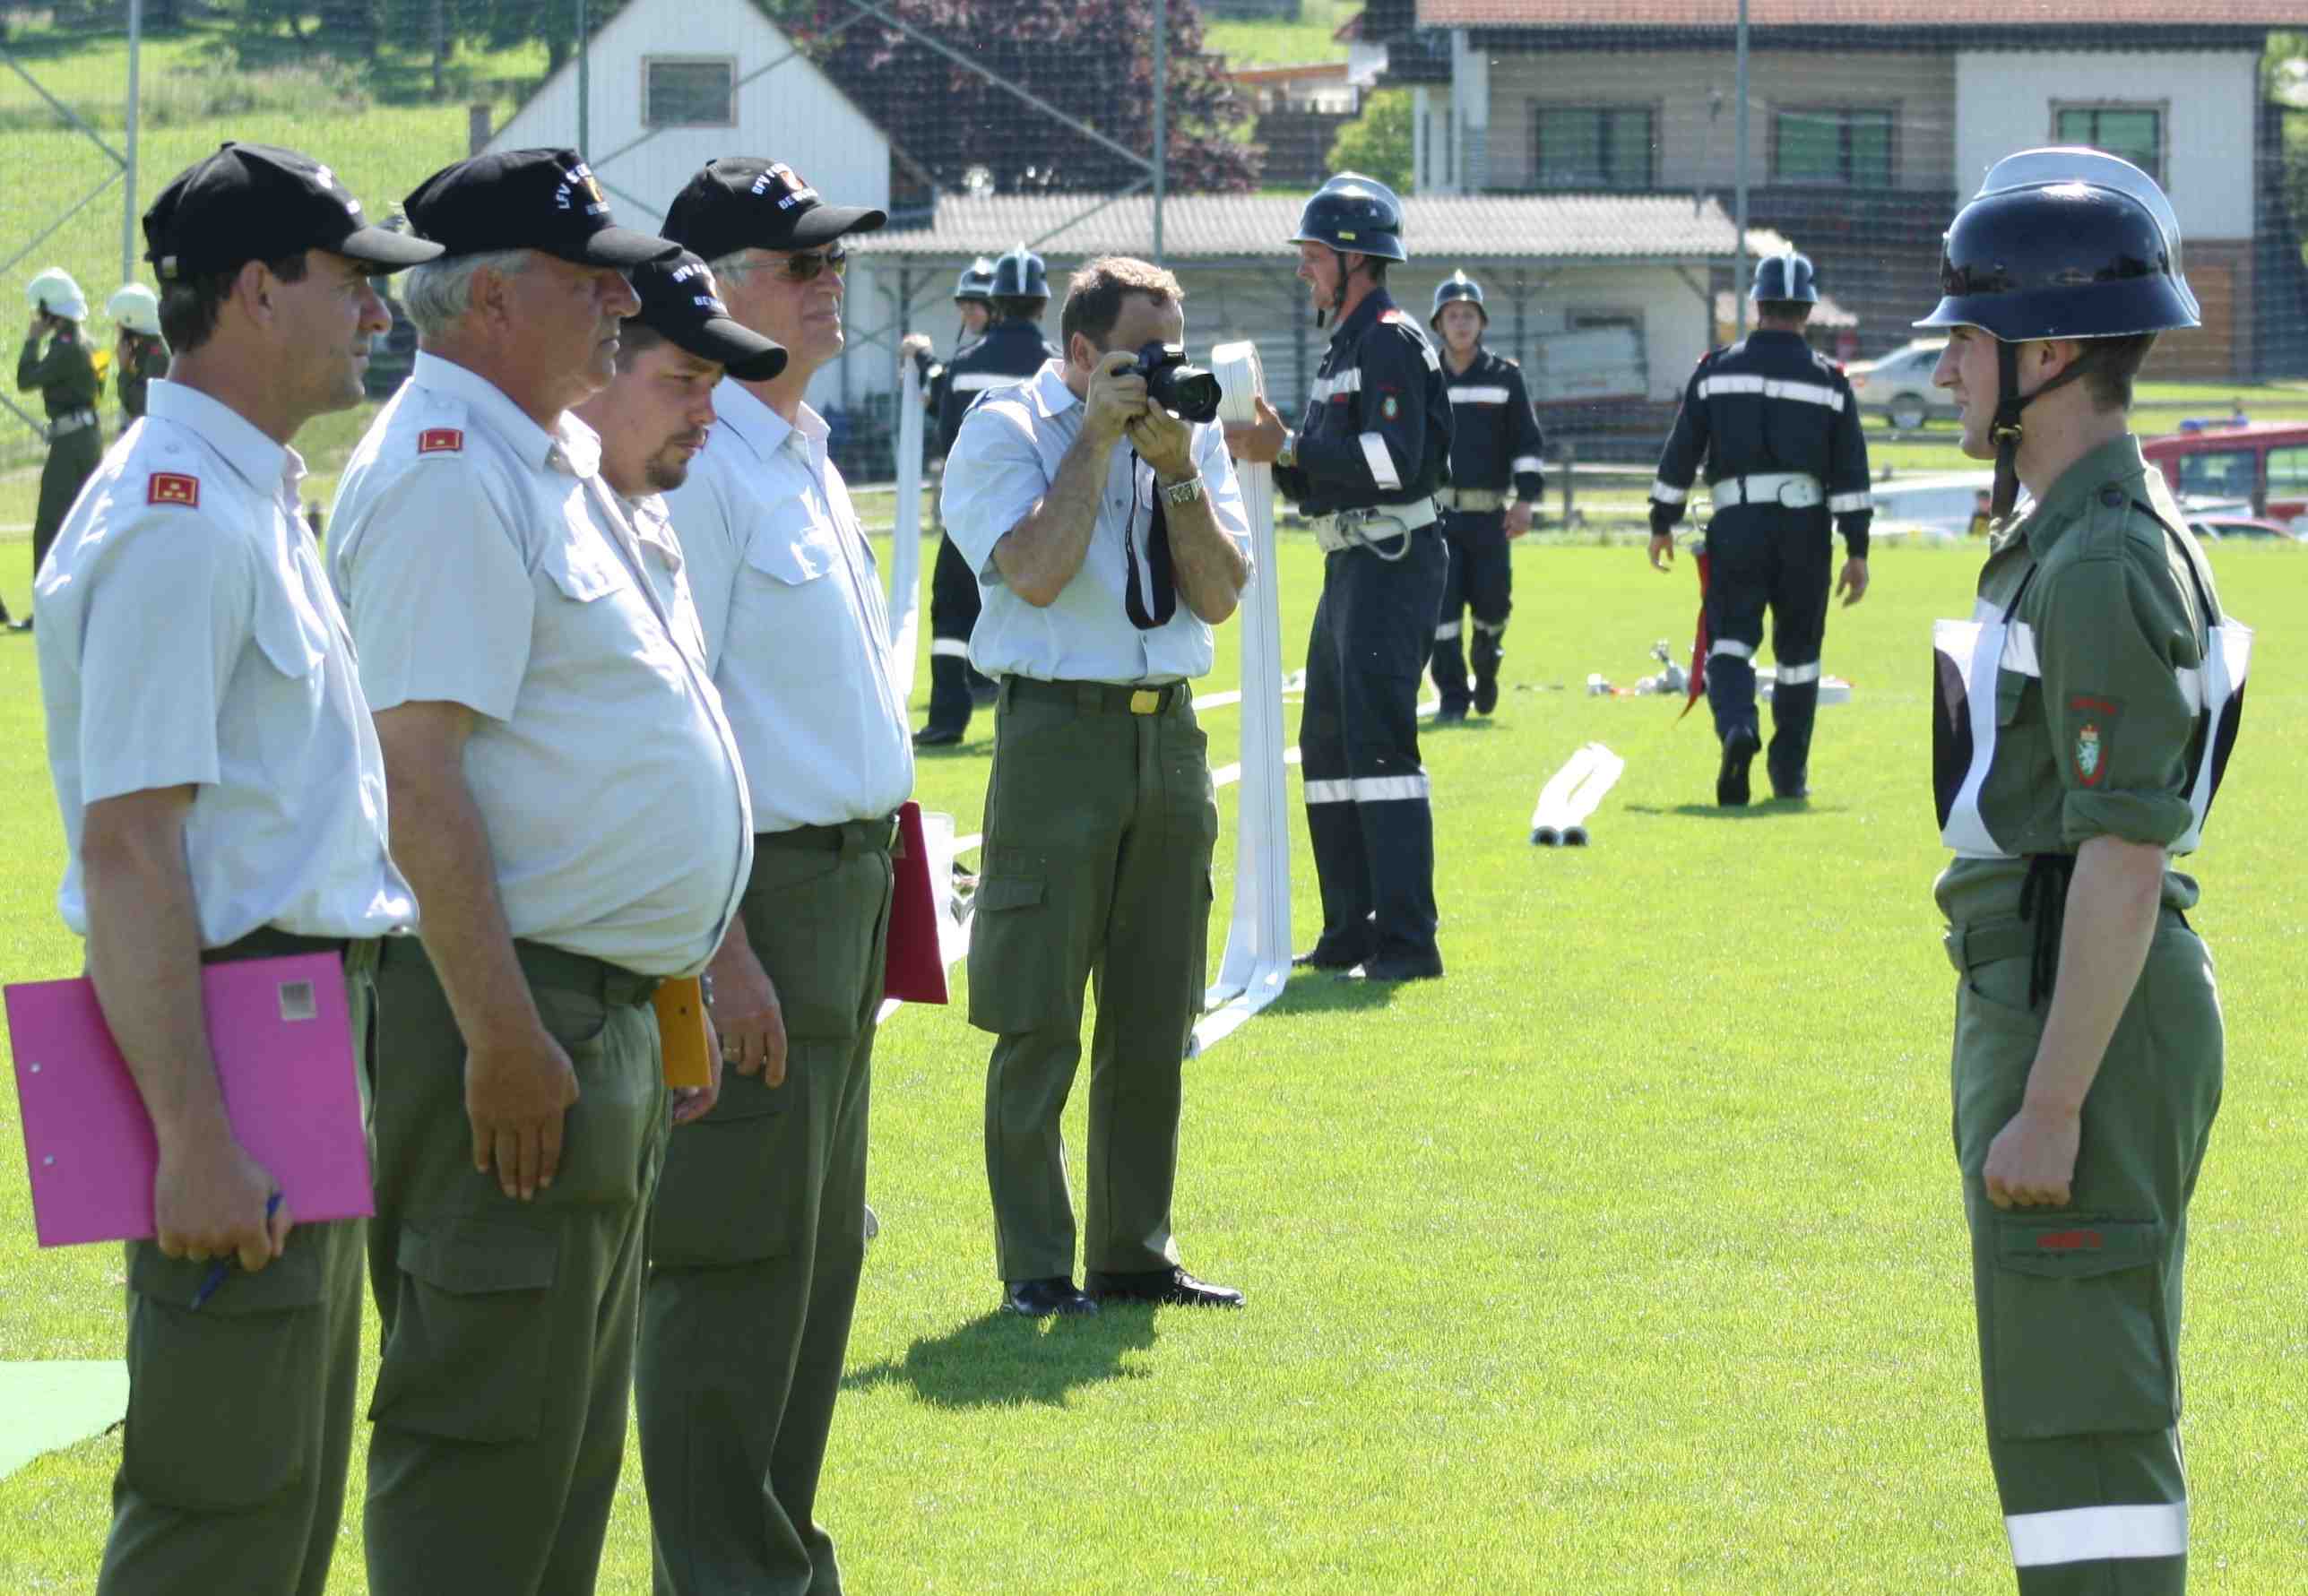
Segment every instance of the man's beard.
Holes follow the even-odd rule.
[[[652,489],[656,492],[670,492],[681,487],[686,480],[689,462],[670,448],[651,457],[645,468],[644,476]]]

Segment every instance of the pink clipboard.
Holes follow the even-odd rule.
[[[201,972],[209,1031],[228,1117],[241,1144],[276,1180],[293,1221],[301,1224],[373,1214],[374,1202],[342,965],[333,953],[316,953],[208,964]],[[87,979],[9,985],[4,991],[39,1243],[42,1247],[153,1237],[157,1143],[151,1121]]]

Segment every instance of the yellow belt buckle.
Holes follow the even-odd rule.
[[[1135,715],[1150,715],[1158,712],[1161,696],[1159,689],[1141,688],[1133,691],[1130,699],[1130,712]]]

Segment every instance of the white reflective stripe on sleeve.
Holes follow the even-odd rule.
[[[1309,805],[1333,803],[1345,803],[1353,801],[1353,783],[1345,780],[1330,780],[1319,781],[1309,780],[1304,784],[1304,800]]]
[[[1655,479],[1649,496],[1654,500],[1664,504],[1679,505],[1687,502],[1689,487],[1678,487],[1667,483],[1663,479]]]
[[[1330,377],[1318,378],[1312,385],[1310,397],[1317,402],[1325,402],[1336,394],[1359,393],[1361,385],[1361,373],[1359,367]]]
[[[1016,384],[1028,379],[1005,374],[973,372],[952,375],[950,385],[954,391],[963,393],[978,392],[992,388]]]
[[[1816,660],[1807,664],[1793,665],[1780,664],[1776,667],[1775,675],[1776,684],[1784,686],[1795,686],[1820,681],[1821,674],[1821,664]]]
[[[2040,677],[2041,672],[2033,627],[2026,622],[2012,621],[2007,628],[2004,646],[2000,662],[2001,668],[2031,677]]]
[[[1720,393],[1754,393],[1768,399],[1778,399],[1819,405],[1838,411],[1845,408],[1845,394],[1831,387],[1750,375],[1723,375],[1702,378],[1697,387],[1698,396],[1703,400]]]
[[[1865,490],[1833,495],[1828,499],[1828,506],[1833,513],[1845,513],[1874,508],[1871,492]]]
[[[1448,391],[1452,403],[1492,404],[1505,404],[1508,399],[1508,391],[1502,386],[1467,386],[1452,388]]]
[[[1377,487],[1385,490],[1398,490],[1402,485],[1397,470],[1382,436],[1378,432],[1366,432],[1358,436],[1360,443]]]
[[[1534,455],[1517,456],[1510,465],[1510,476],[1526,473],[1543,473],[1543,462],[1540,457]]]
[[[1434,637],[1437,642],[1458,640],[1462,634],[1462,624],[1457,620],[1439,625],[1435,629]]]
[[[2015,1567],[2026,1568],[2091,1561],[2184,1557],[2188,1549],[2187,1504],[2178,1503],[2096,1506],[2010,1515],[2006,1520]]]
[[[933,637],[929,653],[933,657],[959,657],[967,659],[969,651],[969,642],[965,639]]]
[[[1718,639],[1714,641],[1709,651],[1709,657],[1723,655],[1742,659],[1751,659],[1755,646],[1730,639]]]

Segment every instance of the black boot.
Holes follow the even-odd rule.
[[[1494,628],[1476,620],[1472,623],[1473,634],[1469,653],[1474,677],[1472,702],[1474,712],[1487,716],[1496,710],[1499,695],[1499,673],[1503,657],[1504,624]]]

